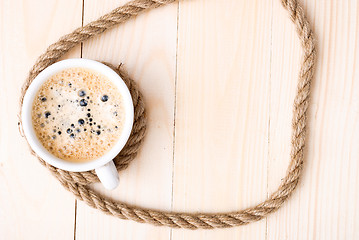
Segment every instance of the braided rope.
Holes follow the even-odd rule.
[[[114,201],[102,196],[90,188],[87,184],[98,181],[93,171],[79,173],[69,172],[55,168],[39,158],[40,162],[47,167],[66,189],[74,194],[76,198],[85,202],[92,207],[119,218],[161,226],[166,226],[174,228],[198,229],[227,228],[247,224],[261,219],[279,208],[286,201],[297,185],[302,171],[306,129],[307,111],[309,105],[310,85],[314,75],[315,52],[313,33],[302,9],[298,4],[297,0],[281,0],[283,7],[289,12],[291,19],[296,27],[303,51],[303,58],[298,79],[297,92],[294,101],[292,128],[290,163],[286,175],[277,191],[271,194],[269,198],[256,206],[235,212],[221,213],[192,213],[170,212],[151,210]],[[26,91],[33,80],[41,71],[56,61],[75,45],[92,37],[147,10],[171,3],[176,0],[135,0],[115,9],[109,13],[61,38],[55,43],[49,46],[45,53],[40,56],[30,71],[29,75],[23,86],[20,101],[21,106]],[[118,68],[119,73],[127,83],[133,97],[136,111],[134,125],[134,130],[126,147],[115,160],[118,170],[124,169],[134,157],[140,146],[145,132],[146,122],[144,115],[144,106],[141,95],[126,74]]]

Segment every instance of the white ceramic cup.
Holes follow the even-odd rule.
[[[99,62],[87,59],[69,59],[57,62],[43,70],[33,81],[25,94],[22,109],[22,124],[25,136],[32,149],[36,152],[36,154],[49,164],[61,169],[74,172],[81,172],[95,169],[96,174],[104,186],[106,188],[111,190],[117,187],[119,183],[119,176],[113,161],[112,160],[122,149],[125,145],[130,135],[132,129],[134,114],[133,104],[131,95],[126,85],[119,75],[109,67]],[[125,122],[120,136],[117,142],[108,152],[97,159],[87,162],[82,163],[66,161],[55,156],[46,150],[37,137],[32,124],[32,105],[38,91],[43,83],[52,76],[60,71],[75,67],[79,67],[93,70],[105,76],[116,85],[123,98],[123,102],[125,111]]]

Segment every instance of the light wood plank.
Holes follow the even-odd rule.
[[[178,65],[175,148],[173,209],[184,211],[206,211],[211,212],[240,210],[258,203],[266,198],[267,188],[268,131],[269,107],[270,47],[271,1],[256,1],[236,0],[223,2],[211,0],[197,0],[195,1],[181,1],[179,16]],[[265,239],[266,229],[266,220],[243,227],[210,231],[206,230],[193,231],[173,230],[173,239]]]
[[[359,50],[358,46],[359,18],[359,6],[357,2],[349,0],[313,1],[301,1],[304,5],[310,20],[314,24],[316,36],[318,40],[318,66],[312,90],[312,99],[309,120],[309,131],[304,175],[297,190],[288,203],[276,214],[268,219],[268,239],[358,239],[359,217],[359,165],[358,158],[359,126],[358,122],[359,116],[359,75],[358,68]],[[273,45],[271,95],[270,160],[269,167],[269,189],[274,190],[285,173],[289,158],[289,151],[291,111],[296,86],[296,82],[301,51],[294,28],[280,4],[275,3],[273,9]]]
[[[2,112],[0,119],[0,209],[0,239],[72,239],[74,235],[74,199],[72,195],[65,191],[57,181],[30,153],[27,145],[19,133],[17,124],[18,104],[20,89],[32,64],[38,56],[44,51],[47,46],[55,41],[62,35],[68,32],[81,24],[82,1],[48,1],[44,0],[34,1],[14,1],[6,0],[0,2],[0,107]],[[67,56],[78,57],[80,53],[79,48]]]
[[[170,210],[171,204],[172,181],[173,135],[176,53],[177,23],[177,5],[173,4],[141,15],[139,17],[103,34],[95,39],[84,43],[83,57],[109,62],[115,64],[123,63],[124,68],[128,70],[130,75],[138,84],[145,98],[148,115],[148,132],[140,154],[126,170],[120,173],[120,185],[114,192],[104,192],[116,199],[151,208]],[[89,208],[86,204],[78,202],[76,238],[84,239],[169,239],[170,229],[120,220]],[[84,19],[86,23],[97,18],[101,15],[127,2],[114,0],[105,2],[99,1],[85,1]]]

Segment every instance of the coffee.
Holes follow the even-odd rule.
[[[115,144],[118,140],[121,134],[125,120],[125,114],[123,100],[118,88],[106,77],[99,73],[89,69],[83,68],[70,68],[59,72],[46,80],[37,93],[32,106],[32,121],[34,129],[38,138],[44,147],[52,154],[64,160],[72,162],[86,162],[100,157],[108,152]]]

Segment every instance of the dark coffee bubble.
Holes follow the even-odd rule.
[[[97,126],[100,130],[101,126],[100,125]]]
[[[108,101],[109,97],[106,95],[104,95],[101,97],[101,101],[104,102]]]
[[[95,134],[100,135],[101,133],[101,131],[99,130],[95,132],[97,133]]]
[[[73,133],[71,134],[70,135],[71,138],[75,138],[75,136]]]
[[[72,129],[68,128],[66,132],[69,134],[72,133]]]
[[[73,124],[70,125],[72,126],[70,127],[75,128],[75,125]]]
[[[60,136],[62,132],[60,131],[58,131],[58,133]]]
[[[45,115],[45,118],[47,118],[52,114],[48,111],[46,111],[44,115]]]
[[[87,93],[83,90],[80,90],[78,93],[78,94],[80,97],[84,97],[86,94]]]
[[[84,99],[83,98],[80,102],[80,106],[84,106],[82,107],[87,106],[88,102]]]
[[[87,113],[87,117],[91,117],[91,114],[89,113]]]
[[[43,102],[44,102],[48,99],[46,97],[42,97],[39,99]]]
[[[79,125],[82,125],[86,122],[82,119],[79,119],[78,121]]]

